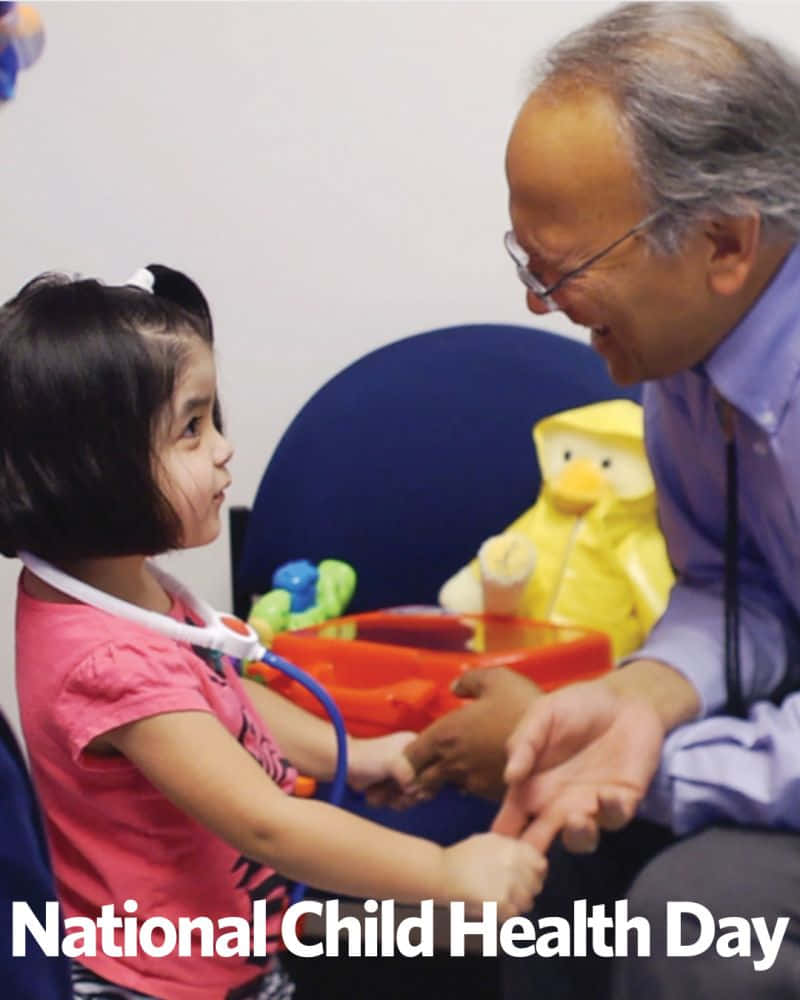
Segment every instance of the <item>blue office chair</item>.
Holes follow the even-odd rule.
[[[416,334],[371,352],[335,375],[303,406],[282,437],[264,473],[242,537],[241,513],[236,515],[241,541],[236,557],[234,583],[237,612],[247,614],[250,596],[270,589],[273,570],[286,561],[303,557],[315,562],[331,556],[352,563],[358,574],[358,586],[349,610],[354,612],[408,603],[434,603],[440,584],[474,555],[480,542],[515,519],[537,496],[540,478],[531,436],[532,424],[554,412],[611,398],[637,398],[636,392],[621,390],[612,383],[602,360],[586,345],[542,330],[506,325],[470,325]]]
[[[434,604],[441,584],[473,556],[482,540],[505,527],[534,501],[541,483],[530,429],[540,418],[565,409],[617,397],[637,398],[635,393],[614,386],[601,359],[586,345],[545,331],[518,326],[485,324],[454,327],[413,335],[372,351],[334,376],[303,406],[280,440],[262,478],[252,510],[232,509],[231,528],[235,612],[246,618],[251,596],[270,589],[272,572],[282,563],[304,557],[315,563],[330,556],[350,562],[358,573],[358,585],[348,613],[406,604]],[[348,801],[358,811],[389,825],[449,843],[490,822],[497,806],[454,793],[445,809],[439,798],[401,814]]]
[[[62,956],[47,957],[28,934],[26,935],[26,957],[13,957],[12,901],[27,902],[40,924],[46,924],[45,913],[47,903],[57,899],[41,817],[35,795],[21,751],[4,715],[0,712],[0,870],[0,977],[5,995],[20,1000],[69,1000],[72,996],[68,960]]]

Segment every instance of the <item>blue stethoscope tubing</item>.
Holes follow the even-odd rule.
[[[336,766],[328,798],[332,805],[340,805],[343,799],[347,777],[347,738],[345,726],[340,710],[325,688],[306,672],[265,647],[248,623],[233,618],[235,629],[225,623],[232,617],[221,614],[191,592],[180,582],[154,563],[147,565],[168,593],[178,598],[204,624],[199,626],[183,623],[169,616],[142,608],[108,594],[77,579],[28,552],[19,552],[18,556],[29,571],[52,586],[81,602],[142,625],[164,636],[225,654],[240,662],[244,660],[261,661],[281,671],[306,688],[322,705],[330,718],[335,733],[337,752]],[[289,899],[293,904],[303,898],[307,886],[296,882]]]
[[[300,668],[269,650],[264,648],[261,661],[279,670],[298,682],[314,695],[324,708],[330,719],[335,732],[337,751],[336,766],[328,797],[330,803],[338,806],[342,802],[346,786],[347,774],[347,741],[345,725],[340,710],[325,688],[312,677]],[[305,894],[306,886],[302,883],[296,883],[290,894],[290,902],[293,904],[300,901]]]

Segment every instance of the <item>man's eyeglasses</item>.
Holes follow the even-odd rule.
[[[650,225],[666,211],[662,208],[650,214],[602,250],[593,255],[589,259],[560,277],[556,282],[547,287],[530,268],[529,255],[518,243],[512,229],[504,234],[504,244],[506,249],[516,266],[519,279],[546,307],[550,311],[556,311],[560,308],[552,297],[567,281],[585,271],[597,261],[606,255],[628,238]]]

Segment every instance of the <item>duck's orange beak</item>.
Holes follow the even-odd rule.
[[[596,462],[589,459],[582,458],[570,461],[555,482],[550,484],[550,492],[557,509],[566,514],[579,515],[586,513],[609,490],[609,482]]]

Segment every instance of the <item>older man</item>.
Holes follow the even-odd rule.
[[[527,714],[514,733],[505,777],[511,784],[495,827],[546,847],[558,833],[572,851],[594,851],[601,830],[609,830],[592,858],[558,855],[536,913],[571,915],[573,898],[606,903],[625,896],[650,927],[652,955],[611,963],[594,957],[511,962],[507,996],[605,996],[612,964],[614,997],[800,996],[800,837],[800,785],[800,695],[796,651],[800,588],[800,71],[784,54],[737,28],[717,5],[657,4],[624,5],[567,38],[551,51],[542,77],[515,122],[506,153],[512,227],[505,240],[535,314],[558,308],[591,331],[592,342],[618,383],[644,382],[647,445],[658,487],[663,529],[678,578],[667,610],[643,647],[606,681],[574,686],[546,696],[500,675],[481,675],[473,684],[478,700],[430,728],[409,751],[421,778],[432,785],[460,773],[475,790],[497,788],[497,754],[486,751],[487,731],[497,746],[526,702]],[[694,957],[677,957],[678,948],[707,933],[702,910],[688,907],[667,948],[667,901],[700,903],[711,916],[713,939]],[[717,948],[721,919],[759,917],[771,928],[790,918],[768,962],[769,944],[743,925]]]

